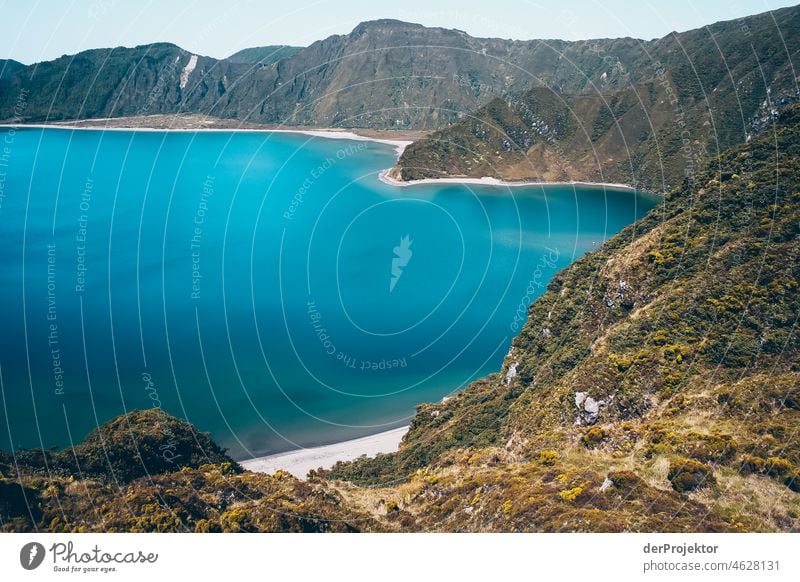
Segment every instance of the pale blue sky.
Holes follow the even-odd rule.
[[[576,39],[629,36],[647,39],[659,37],[673,30],[683,31],[721,20],[727,20],[795,4],[798,0],[661,0],[482,0],[298,0],[278,2],[251,0],[198,0],[181,2],[168,0],[0,0],[0,58],[13,58],[28,64],[91,48],[115,46],[132,46],[158,41],[169,41],[196,53],[222,58],[244,47],[272,44],[306,45],[333,34],[345,34],[361,21],[379,18],[395,18],[427,25],[461,29],[472,35],[522,39],[549,38]]]

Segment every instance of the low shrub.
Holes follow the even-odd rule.
[[[682,458],[674,460],[670,463],[667,479],[670,481],[674,490],[683,493],[695,490],[715,483],[711,468],[705,464],[695,460]]]
[[[581,438],[582,444],[589,449],[593,449],[603,442],[608,436],[605,430],[599,427],[592,427],[585,432]]]
[[[560,460],[560,455],[557,451],[551,450],[543,450],[539,452],[538,462],[544,465],[551,466]]]

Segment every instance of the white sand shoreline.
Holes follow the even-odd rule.
[[[345,131],[321,130],[300,130],[276,129],[274,130],[265,130],[280,133],[294,133],[331,139],[345,139],[355,141],[369,141],[394,146],[396,150],[398,159],[402,154],[406,147],[414,142],[406,140],[395,140],[362,136],[353,132]]]
[[[26,128],[41,129],[55,129],[85,131],[149,132],[198,133],[282,133],[298,134],[329,139],[344,139],[354,141],[367,141],[394,146],[399,159],[405,148],[413,142],[408,140],[396,140],[363,136],[350,131],[331,129],[284,129],[262,128],[164,128],[130,127],[77,126],[65,124],[0,124],[0,128],[7,128],[22,129]],[[103,121],[102,118],[90,121]]]
[[[473,178],[463,177],[430,178],[406,181],[397,180],[389,175],[392,169],[387,169],[379,173],[379,179],[387,184],[399,187],[405,187],[426,184],[467,184],[510,187],[555,186],[580,186],[595,187],[625,191],[637,191],[634,187],[619,183],[607,183],[583,181],[557,181],[553,182],[531,181],[506,181],[490,177]]]
[[[362,455],[373,456],[379,453],[387,453],[396,451],[409,427],[406,426],[368,436],[323,446],[291,451],[246,460],[238,462],[246,469],[254,472],[273,473],[280,469],[288,472],[303,480],[309,471],[321,467],[327,469],[333,466],[337,461],[351,461]]]

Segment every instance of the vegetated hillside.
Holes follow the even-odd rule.
[[[437,129],[460,121],[469,123],[469,115],[485,104],[499,109],[498,100],[510,99],[534,87],[547,87],[569,105],[576,95],[590,95],[588,110],[576,119],[574,132],[584,125],[592,144],[609,141],[602,155],[637,149],[638,141],[645,141],[641,154],[652,160],[655,140],[648,140],[645,114],[661,107],[666,85],[678,95],[689,129],[718,134],[723,147],[741,140],[770,87],[773,101],[793,97],[796,90],[790,60],[797,50],[800,8],[791,8],[724,23],[647,42],[629,38],[580,41],[479,39],[461,32],[386,19],[362,23],[349,34],[331,36],[296,52],[269,53],[269,60],[252,63],[272,47],[249,49],[221,62],[202,56],[183,83],[180,77],[193,55],[169,44],[90,51],[29,67],[0,82],[0,119],[15,119],[14,106],[22,89],[31,93],[22,120],[34,121],[176,113],[196,113],[253,123],[389,129]],[[683,147],[681,132],[676,130],[657,144],[667,152]],[[436,157],[423,154],[417,163],[407,157],[403,166],[417,169]],[[445,167],[458,171],[459,165],[448,159],[429,170],[435,175]],[[535,118],[520,120],[519,130],[536,133]],[[613,133],[617,116],[628,117],[619,137]],[[526,151],[524,134],[510,144],[511,150]],[[500,175],[504,161],[492,159],[493,175]],[[637,95],[643,95],[642,112],[636,113]],[[608,163],[631,166],[628,159],[614,159]],[[619,91],[627,92],[611,104],[613,94]],[[471,175],[472,169],[461,163],[463,173]],[[500,146],[485,151],[504,153]],[[624,134],[627,148],[619,144]],[[492,112],[485,115],[491,126]],[[676,125],[674,112],[669,124]],[[575,169],[582,172],[583,160]]]
[[[421,405],[398,452],[343,464],[300,481],[281,471],[272,476],[245,472],[203,434],[158,410],[130,413],[100,428],[72,451],[23,451],[0,455],[0,528],[12,531],[698,531],[800,531],[800,340],[798,336],[800,260],[800,105],[793,106],[749,143],[729,149],[668,195],[660,207],[557,275],[529,311],[529,318],[497,374],[482,379],[444,403]]]
[[[206,435],[199,433],[190,425],[156,409],[133,412],[113,420],[95,431],[72,451],[17,451],[14,455],[0,451],[0,531],[17,531],[206,532],[275,531],[318,532],[379,531],[384,527],[370,516],[348,508],[336,493],[310,483],[303,482],[284,472],[268,475],[245,472]]]
[[[555,84],[499,97],[474,113],[406,149],[393,175],[404,180],[457,175],[473,177],[490,176],[513,180],[571,180],[619,182],[664,192],[679,184],[685,175],[693,174],[705,160],[746,139],[767,122],[776,110],[800,98],[795,70],[800,66],[800,8],[796,7],[676,34],[642,45],[643,52],[627,66],[609,66],[603,72],[602,79],[578,95]],[[624,82],[607,83],[625,70]]]
[[[236,63],[265,66],[272,64],[280,60],[293,56],[304,48],[286,45],[270,45],[268,46],[247,48],[239,51],[225,59],[230,62]]]
[[[530,309],[528,322],[515,340],[500,373],[476,383],[446,402],[421,406],[398,453],[338,466],[325,477],[349,481],[396,502],[398,517],[425,529],[472,530],[620,531],[625,530],[767,531],[800,529],[800,344],[797,321],[800,303],[800,106],[795,106],[750,143],[727,150],[696,177],[669,193],[660,207],[560,273]],[[352,500],[362,499],[362,489],[352,489]]]
[[[0,79],[3,79],[9,77],[20,70],[26,67],[25,65],[17,61],[10,59],[0,59]]]

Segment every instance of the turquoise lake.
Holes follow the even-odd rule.
[[[0,131],[0,275],[2,283],[0,358],[3,410],[0,416],[0,448],[68,446],[83,439],[92,428],[126,411],[157,406],[196,425],[241,458],[353,438],[407,424],[416,404],[439,400],[498,367],[523,322],[519,315],[558,271],[658,205],[656,196],[592,187],[513,187],[431,184],[397,187],[379,181],[378,173],[394,164],[395,148],[385,144],[282,133],[81,131],[29,129]]]

